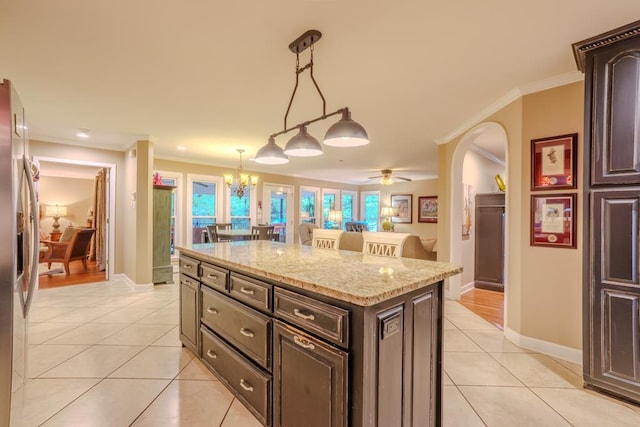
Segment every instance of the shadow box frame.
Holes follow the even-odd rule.
[[[577,167],[577,145],[578,133],[569,134],[531,140],[531,191],[557,190],[564,189],[577,189],[577,183],[576,175]]]
[[[576,222],[577,196],[574,192],[565,194],[531,195],[530,241],[530,246],[553,247],[558,248],[577,249],[577,226]],[[558,218],[563,219],[558,224]]]

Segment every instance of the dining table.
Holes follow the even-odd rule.
[[[222,240],[240,241],[245,240],[251,240],[252,233],[250,229],[232,229],[228,230],[217,230],[218,237]],[[274,240],[279,242],[279,234],[274,233]]]

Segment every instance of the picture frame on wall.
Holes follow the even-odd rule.
[[[535,195],[531,195],[531,227],[530,246],[540,246],[564,248],[576,248],[576,204],[577,198],[576,194],[555,194],[547,196]]]
[[[397,215],[392,217],[392,223],[412,223],[412,194],[391,194],[391,206],[397,210]]]
[[[437,196],[423,196],[418,198],[419,202],[418,218],[418,222],[427,223],[437,223],[438,217],[438,200]]]
[[[577,153],[577,133],[570,134],[531,140],[531,169],[532,175],[531,190],[533,191],[577,188],[576,175]]]

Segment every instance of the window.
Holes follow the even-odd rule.
[[[162,178],[162,184],[174,186],[177,187],[172,191],[171,202],[171,227],[170,234],[171,238],[170,249],[171,256],[175,255],[175,246],[181,244],[182,240],[181,232],[182,228],[182,219],[180,214],[182,190],[182,174],[180,173],[167,171],[157,171]]]
[[[300,222],[305,223],[312,223],[317,224],[316,211],[316,203],[318,199],[319,189],[316,187],[300,187]]]
[[[361,192],[362,202],[362,207],[363,219],[367,224],[369,231],[378,231],[378,227],[380,207],[380,196],[378,191],[372,191],[368,192]]]
[[[231,224],[233,229],[251,229],[251,212],[252,190],[245,188],[243,197],[238,197],[235,192],[237,185],[233,185],[229,191],[230,199],[230,204],[229,215]]]
[[[346,190],[342,190],[342,202],[341,206],[343,219],[342,224],[342,229],[346,229],[346,223],[357,220],[357,192]]]
[[[339,194],[339,190],[329,189],[322,189],[322,224],[323,228],[330,229],[336,229],[340,227],[340,224],[336,224],[328,219],[329,211],[332,210],[340,210]]]
[[[216,218],[221,212],[221,195],[219,191],[222,185],[222,179],[218,177],[194,175],[188,174],[188,225],[187,244],[194,243],[204,243],[206,234],[206,226],[216,223]]]

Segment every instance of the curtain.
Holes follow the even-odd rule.
[[[103,168],[98,173],[95,179],[94,186],[94,200],[93,204],[94,208],[93,216],[94,220],[94,227],[96,228],[95,237],[93,240],[90,258],[95,261],[99,271],[105,271],[107,261],[106,250],[106,220],[107,216],[106,195],[106,186],[107,170]]]

